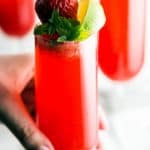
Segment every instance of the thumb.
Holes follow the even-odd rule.
[[[0,84],[0,118],[7,126],[13,133],[27,150],[54,150],[54,149],[51,143],[39,130],[36,126],[26,110],[22,101],[19,95],[13,95],[9,93],[9,92],[5,87]]]

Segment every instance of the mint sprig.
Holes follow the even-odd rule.
[[[89,34],[86,29],[85,31],[82,25],[81,25],[79,21],[73,19],[69,19],[61,16],[59,15],[59,11],[55,10],[53,10],[51,17],[47,23],[43,23],[43,24],[37,26],[34,31],[34,34],[42,35],[43,34],[50,34],[48,35],[58,34],[59,38],[58,36],[57,42],[72,41],[81,41],[85,39],[89,36]]]

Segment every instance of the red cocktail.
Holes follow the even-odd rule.
[[[96,80],[97,76],[97,72],[96,49],[97,49],[96,36],[95,35],[82,42],[68,42],[56,44],[51,41],[48,36],[41,36],[39,35],[35,37],[36,53],[36,102],[39,128],[45,133],[52,142],[56,150],[90,150],[96,146],[98,125],[97,124],[97,82]]]
[[[103,72],[110,78],[114,80],[125,80],[129,79],[137,74],[141,68],[142,64],[143,64],[144,50],[144,44],[145,22],[145,1],[143,0],[101,0],[101,2],[104,8],[106,17],[106,23],[103,29],[102,28],[99,34],[100,35],[99,44],[99,64]]]

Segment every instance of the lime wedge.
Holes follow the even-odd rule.
[[[105,15],[103,9],[98,0],[80,0],[79,3],[77,17],[78,21],[80,21],[81,25],[80,34],[78,38],[78,40],[82,40],[83,39],[87,36],[89,36],[94,33],[98,32],[99,29],[104,25],[105,21]]]

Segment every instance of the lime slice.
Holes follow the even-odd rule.
[[[84,36],[89,36],[94,33],[95,33],[104,25],[105,21],[105,15],[103,9],[98,0],[80,0],[79,3],[78,9],[77,18],[80,22],[81,23],[80,36],[79,35],[78,40],[83,40],[81,39],[86,37]]]

